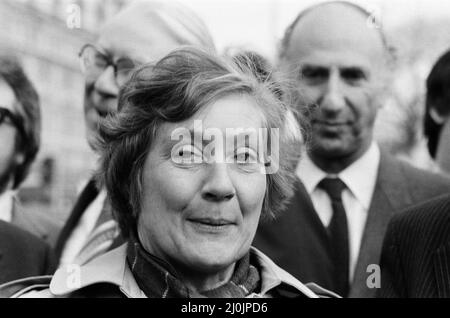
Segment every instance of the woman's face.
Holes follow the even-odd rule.
[[[239,137],[236,142],[226,134],[226,129],[240,128],[257,130],[263,126],[263,116],[256,103],[250,96],[234,95],[219,99],[205,107],[191,118],[181,123],[166,123],[161,126],[144,165],[143,176],[141,209],[138,222],[138,229],[140,240],[147,251],[169,262],[178,269],[211,274],[228,269],[248,252],[258,225],[266,189],[266,176],[261,172],[262,165],[256,162],[257,150],[251,142],[245,142]],[[192,138],[173,138],[179,130],[190,131]],[[212,132],[218,140],[213,145],[206,135]]]

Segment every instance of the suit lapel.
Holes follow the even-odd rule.
[[[327,231],[315,210],[313,203],[310,196],[307,191],[304,185],[301,181],[298,181],[297,187],[299,195],[296,195],[295,198],[298,202],[297,203],[299,207],[303,207],[299,211],[299,213],[303,213],[305,217],[315,230],[322,245],[327,247],[329,253],[331,253],[331,247],[329,243],[329,239]]]
[[[82,192],[78,198],[76,203],[68,219],[65,224],[57,241],[55,249],[55,252],[57,259],[60,259],[65,244],[67,240],[70,236],[73,230],[77,225],[81,217],[86,209],[92,201],[96,198],[99,193],[95,183],[95,180],[91,179]]]
[[[435,253],[433,258],[433,262],[434,274],[436,279],[437,289],[437,293],[439,298],[450,298],[450,242],[445,245],[441,246]]]
[[[313,204],[304,186],[298,179],[295,186],[295,194],[292,198],[286,210],[279,215],[275,220],[261,223],[258,229],[254,242],[254,246],[259,249],[267,255],[279,265],[301,281],[306,282],[315,282],[324,287],[329,289],[333,288],[333,270],[331,259],[329,255],[330,251],[327,233],[314,209]]]
[[[405,189],[406,181],[399,163],[394,160],[381,151],[380,164],[375,189],[369,210],[361,244],[359,255],[350,292],[350,297],[371,297],[375,295],[377,289],[368,289],[366,281],[371,273],[367,273],[367,267],[371,264],[379,264],[379,259],[385,233],[390,220],[396,211],[406,203],[411,202],[410,194]]]

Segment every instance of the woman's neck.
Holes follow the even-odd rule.
[[[209,268],[206,270],[191,265],[187,266],[176,262],[176,260],[170,258],[170,256],[163,253],[160,253],[152,248],[150,244],[145,244],[148,242],[142,239],[142,234],[141,236],[138,230],[138,237],[144,250],[164,262],[175,272],[177,279],[183,282],[186,287],[191,291],[199,293],[211,290],[221,286],[230,281],[234,272],[236,263],[234,263],[226,267],[214,268]]]
[[[209,272],[193,271],[190,269],[184,269],[176,268],[178,277],[185,285],[189,290],[199,293],[211,290],[221,286],[230,281],[235,269],[235,264],[233,264],[228,267],[224,269],[213,272]]]

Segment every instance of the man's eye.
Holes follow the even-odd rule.
[[[122,77],[123,78],[129,78],[131,74],[134,69],[135,68],[118,68],[117,71],[118,76]]]
[[[345,69],[341,71],[341,77],[348,82],[354,83],[357,82],[364,80],[367,78],[365,73],[363,70],[356,68],[348,68],[350,69]]]
[[[123,59],[118,60],[116,64],[117,70],[118,73],[124,75],[122,76],[127,76],[133,71],[136,66],[136,63],[133,61],[132,60],[123,58]]]
[[[307,67],[301,70],[301,78],[306,81],[309,82],[316,82],[323,81],[327,79],[329,75],[329,71],[327,69],[323,68],[317,68]]]
[[[108,63],[104,57],[98,54],[96,56],[95,54],[94,62],[95,66],[102,69],[106,68],[108,65]]]

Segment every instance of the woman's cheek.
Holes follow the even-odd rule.
[[[262,205],[266,191],[266,176],[262,174],[258,173],[244,175],[239,176],[238,180],[238,184],[236,186],[237,195],[240,203],[242,212],[245,213],[256,211],[261,212]]]
[[[159,186],[161,195],[162,195],[168,207],[174,210],[178,210],[182,209],[188,205],[199,191],[199,181],[194,172],[172,167],[171,169],[159,169],[156,174],[158,179],[156,182]]]

